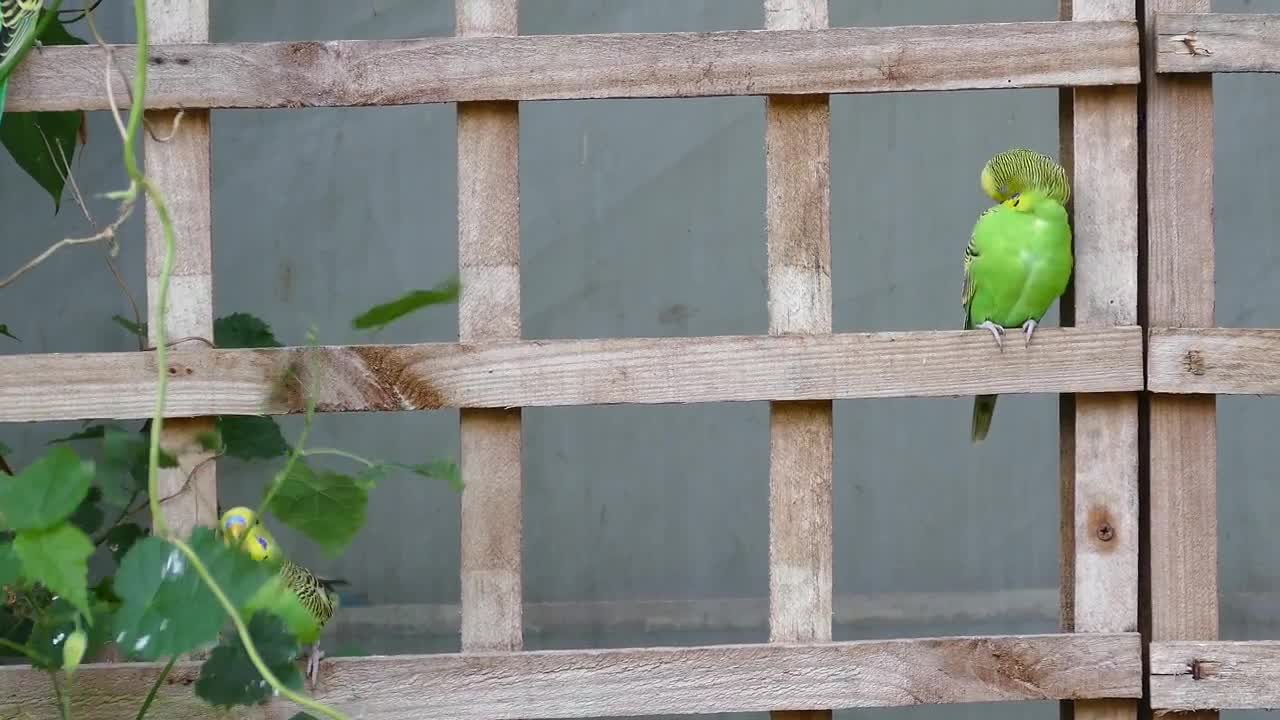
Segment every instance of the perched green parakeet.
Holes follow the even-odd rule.
[[[321,578],[308,569],[282,556],[280,547],[271,534],[256,518],[255,512],[247,507],[235,507],[226,511],[220,518],[219,524],[225,544],[238,548],[257,561],[267,563],[279,569],[275,579],[293,594],[304,613],[290,612],[290,605],[279,602],[279,596],[272,597],[272,592],[278,588],[269,583],[250,604],[279,613],[286,625],[302,644],[310,646],[306,675],[309,682],[314,686],[323,654],[319,646],[319,635],[339,606],[339,595],[331,588],[346,583],[340,580]]]
[[[9,77],[29,48],[37,44],[37,25],[43,0],[0,0],[0,121],[2,121],[4,105]],[[62,0],[57,0],[52,11],[56,12],[57,6]]]
[[[976,222],[964,254],[962,300],[965,310],[964,329],[984,328],[991,332],[1001,353],[1005,328],[1021,327],[1028,347],[1038,322],[1066,288],[1073,269],[1072,234],[1065,206],[1071,192],[1065,170],[1048,156],[1026,149],[1014,149],[998,154],[983,167],[980,182],[985,193],[999,203],[983,212]],[[997,395],[979,395],[974,398],[970,442],[979,442],[987,436],[995,406]]]

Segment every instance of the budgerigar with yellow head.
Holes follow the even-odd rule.
[[[962,301],[965,308],[965,329],[989,329],[1002,353],[1004,329],[1021,326],[1027,347],[1042,316],[1065,291],[1073,269],[1072,234],[1065,206],[1071,191],[1064,167],[1042,154],[1021,148],[1000,153],[985,164],[980,177],[982,190],[998,203],[979,216],[965,251]],[[997,395],[979,395],[974,398],[970,440],[976,443],[986,438],[994,411]]]
[[[219,525],[225,543],[246,553],[255,560],[278,568],[279,579],[296,595],[300,605],[306,612],[306,617],[285,616],[286,624],[302,644],[310,646],[306,675],[309,682],[314,686],[323,654],[319,646],[319,635],[339,606],[339,595],[331,588],[343,581],[321,578],[308,569],[284,557],[278,544],[270,532],[258,521],[254,511],[246,507],[233,507],[222,514]]]

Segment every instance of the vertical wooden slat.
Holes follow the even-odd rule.
[[[831,333],[830,226],[830,105],[825,96],[768,97],[766,103],[767,223],[769,333]],[[773,402],[770,407],[770,642],[821,641],[832,639],[832,506],[833,424],[831,401],[799,403]],[[827,0],[765,0],[766,29],[817,29],[829,26]],[[775,718],[830,717],[830,711],[773,714]]]
[[[1214,189],[1214,114],[1211,75],[1156,75],[1155,70],[1155,12],[1210,12],[1210,0],[1146,0],[1143,26],[1145,107],[1145,194],[1147,249],[1147,311],[1149,327],[1214,326],[1215,317],[1213,193]],[[1150,548],[1147,571],[1151,597],[1150,640],[1212,640],[1218,637],[1218,597],[1216,487],[1217,471],[1216,396],[1156,395],[1149,397],[1149,467]],[[1215,720],[1217,711],[1186,713],[1188,720]]]
[[[1071,593],[1062,611],[1072,630],[1079,633],[1137,631],[1138,621],[1138,552],[1140,536],[1138,509],[1138,395],[1126,394],[1081,394],[1074,397],[1074,426],[1063,444],[1071,450],[1069,496],[1064,496],[1063,511],[1070,513],[1070,529],[1063,532],[1064,592]],[[1136,87],[1074,88],[1061,132],[1070,135],[1066,160],[1073,173],[1072,213],[1075,259],[1071,320],[1080,327],[1136,324],[1138,313],[1138,151]],[[1074,0],[1062,4],[1065,20],[1133,20],[1136,16],[1135,0]],[[1068,712],[1078,720],[1121,720],[1137,718],[1137,702],[1133,700],[1075,701]]]
[[[166,333],[170,342],[187,336],[213,340],[211,201],[209,110],[187,110],[172,137],[167,137],[174,118],[174,111],[147,112],[147,118],[164,141],[158,141],[144,131],[145,172],[163,196],[172,221],[177,246],[168,299]],[[187,536],[195,526],[216,524],[216,481],[214,464],[207,454],[198,450],[178,454],[180,467],[160,471],[159,486],[167,523],[174,532]],[[147,0],[150,43],[203,43],[209,40],[208,0]],[[153,204],[146,203],[146,267],[148,304],[155,307],[165,251],[164,232]],[[197,449],[196,435],[213,429],[213,418],[165,419],[161,442],[166,449]],[[150,342],[156,341],[153,327]]]
[[[462,646],[464,650],[519,650],[522,646],[522,519],[521,410],[464,409],[460,411],[461,467],[463,479],[461,556]],[[521,335],[519,258],[518,103],[459,103],[457,120],[459,265],[461,286],[459,336],[462,341],[519,339]],[[512,35],[518,34],[518,0],[456,0],[456,29],[459,36]]]

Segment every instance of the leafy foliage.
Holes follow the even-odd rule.
[[[315,471],[304,462],[298,461],[282,480],[269,505],[269,510],[284,523],[301,532],[332,555],[336,555],[349,544],[364,524],[368,501],[368,486],[349,476],[326,470]]]
[[[90,615],[87,582],[88,571],[87,562],[95,547],[85,533],[69,523],[63,522],[51,528],[42,530],[24,530],[18,533],[13,544],[13,549],[22,563],[23,573],[26,577],[39,582],[67,601],[86,615]]]
[[[159,538],[149,537],[136,542],[121,562],[115,581],[115,591],[124,602],[116,618],[117,641],[123,650],[133,657],[150,660],[188,652],[216,639],[226,619],[221,606],[179,548]],[[200,527],[193,532],[189,545],[237,608],[245,603],[269,578],[268,568],[227,547],[207,528]]]
[[[258,673],[238,635],[232,635],[215,648],[203,664],[195,686],[195,695],[218,707],[249,706],[266,702],[272,695],[272,688]],[[302,676],[295,662],[299,653],[298,643],[278,617],[265,613],[256,613],[248,623],[249,634],[262,660],[276,677],[291,688],[298,689],[302,683]]]
[[[266,322],[248,313],[235,313],[230,315],[216,319],[214,323],[214,344],[220,348],[257,348],[282,347]]]
[[[354,329],[376,329],[384,327],[401,318],[425,307],[457,301],[460,293],[460,284],[457,278],[453,278],[431,289],[411,291],[391,301],[373,307],[356,317],[352,322]]]
[[[114,314],[110,317],[115,323],[139,338],[146,340],[148,336],[148,330],[146,321],[140,323],[126,318],[118,314]]]
[[[272,418],[263,416],[240,416],[220,416],[216,421],[226,455],[244,460],[269,459],[285,455],[290,449],[279,426]]]
[[[12,478],[0,479],[0,514],[9,530],[37,530],[51,528],[73,513],[87,494],[94,474],[94,464],[90,461],[81,460],[71,448],[61,447],[54,449]]]
[[[12,339],[15,341],[21,342],[19,338],[11,332],[7,324],[0,324],[0,336],[4,336]]]
[[[119,563],[137,541],[146,536],[145,531],[138,525],[134,523],[126,523],[111,528],[106,534],[102,540],[115,561]]]
[[[85,115],[82,111],[5,113],[4,122],[0,124],[0,141],[20,167],[52,196],[56,213],[59,209],[67,175],[75,152],[77,136],[80,132]],[[38,39],[43,45],[85,44],[85,41],[69,33],[55,17],[48,24]]]

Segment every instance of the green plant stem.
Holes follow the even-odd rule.
[[[49,673],[59,705],[61,720],[71,720],[71,712],[70,693],[62,688],[57,672],[51,670]]]
[[[284,468],[277,474],[255,513],[255,517],[260,524],[264,513],[300,457],[305,453],[304,447],[310,433],[313,424],[315,409],[315,387],[309,392],[304,391],[304,424],[296,444],[291,452]],[[314,379],[316,375],[313,358],[308,364],[309,368],[308,377]],[[314,328],[307,336],[309,348],[315,344]],[[249,536],[246,532],[241,542]]]
[[[339,449],[331,448],[315,448],[307,450],[301,451],[303,456],[320,456],[325,455],[342,457],[362,464],[368,467],[373,467],[379,464],[362,457],[353,453]]]
[[[292,690],[279,681],[262,659],[250,637],[248,629],[235,606],[213,578],[198,555],[184,542],[175,538],[170,540],[185,556],[213,593],[234,624],[250,660],[261,675],[278,693],[294,703],[337,720],[349,720],[345,715],[338,711]]]
[[[173,655],[164,667],[151,687],[136,716],[136,720],[142,720],[158,693],[160,687],[171,670],[179,656]]]
[[[140,187],[154,206],[163,229],[165,244],[164,260],[158,280],[157,302],[152,321],[155,339],[158,382],[155,408],[152,417],[148,463],[148,492],[154,534],[172,542],[187,558],[233,622],[246,651],[257,670],[276,692],[297,704],[337,720],[348,720],[345,714],[293,691],[282,683],[263,662],[239,612],[193,550],[179,538],[170,536],[159,502],[158,484],[159,468],[159,446],[167,391],[166,306],[176,247],[172,222],[165,205],[155,188],[139,170],[135,150],[135,143],[143,116],[149,55],[146,0],[134,0],[137,42],[133,97],[124,143],[124,160],[135,194]]]

